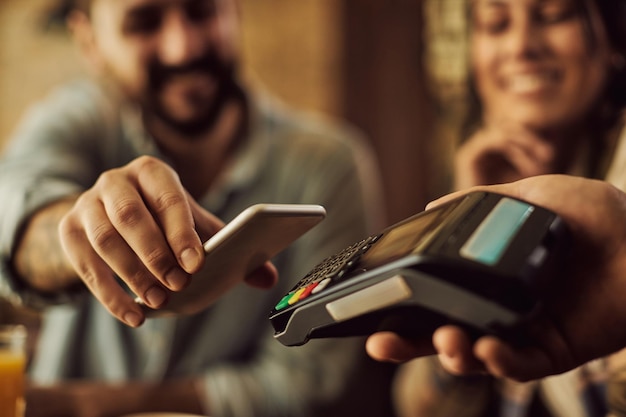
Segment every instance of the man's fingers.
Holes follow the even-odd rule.
[[[203,210],[184,189],[175,171],[158,159],[151,157],[140,157],[124,167],[107,171],[100,176],[92,188],[81,195],[65,218],[60,233],[68,258],[78,274],[99,301],[116,317],[134,326],[140,324],[144,318],[142,311],[114,274],[118,276],[148,307],[159,308],[166,304],[170,290],[177,291],[185,287],[190,282],[191,276],[205,264],[201,236],[210,237],[223,226],[223,222]],[[268,264],[251,275],[250,282],[265,289],[276,282],[276,270]]]
[[[268,289],[274,286],[278,279],[278,273],[274,265],[270,262],[266,262],[265,264],[253,271],[244,278],[247,284],[253,287],[263,289]]]
[[[182,275],[185,280],[189,280],[186,273],[175,266],[175,261],[163,240],[155,239],[134,248],[129,245],[126,239],[110,221],[108,214],[102,206],[96,202],[82,206],[83,198],[80,198],[76,218],[80,221],[74,233],[70,230],[68,221],[65,234],[73,234],[79,242],[82,238],[82,232],[83,228],[88,243],[83,249],[75,247],[73,256],[81,252],[95,251],[99,257],[98,261],[104,261],[111,270],[119,276],[133,293],[137,294],[149,307],[156,308],[163,306],[167,301],[168,296],[156,275],[160,271],[154,266],[159,261],[162,265],[162,269],[170,268],[170,272],[165,275],[165,280],[172,276],[172,269]],[[166,252],[159,260],[153,253]],[[141,253],[147,250],[152,252]]]
[[[191,274],[198,271],[202,267],[204,258],[201,241],[195,230],[194,220],[189,202],[190,198],[182,186],[176,173],[168,166],[155,158],[140,158],[133,162],[136,166],[137,186],[148,209],[158,224],[158,228],[170,248],[176,263],[185,271]],[[173,261],[163,259],[168,255],[159,253],[155,258],[155,265],[162,261],[166,265]],[[183,275],[174,270],[174,277],[180,281]],[[160,276],[172,270],[172,266],[165,271],[159,271]],[[174,289],[179,289],[185,286],[173,285]]]
[[[61,243],[65,253],[76,272],[90,291],[113,316],[132,327],[138,327],[146,319],[141,309],[118,283],[112,271],[109,267],[92,248],[85,235],[73,227],[68,221],[63,221],[60,226]]]

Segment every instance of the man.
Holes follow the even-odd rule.
[[[274,304],[316,263],[380,227],[377,179],[369,150],[346,129],[306,119],[282,107],[265,94],[250,92],[239,78],[238,10],[234,0],[94,0],[80,2],[70,19],[73,34],[98,82],[77,82],[55,93],[32,111],[18,129],[0,165],[0,195],[5,203],[0,209],[0,292],[13,300],[46,308],[39,346],[30,371],[32,381],[52,387],[33,388],[28,395],[28,415],[105,416],[146,411],[174,411],[226,416],[292,416],[344,414],[379,415],[387,394],[386,382],[380,384],[357,339],[316,341],[301,348],[285,348],[273,339],[267,316]],[[166,305],[170,293],[184,288],[204,264],[201,243],[223,225],[214,215],[226,221],[251,204],[260,202],[322,204],[329,212],[326,220],[274,260],[281,278],[272,291],[262,291],[241,285],[203,312],[187,317],[147,319],[133,298],[135,294],[154,310]],[[247,278],[253,286],[268,287],[276,280],[275,270],[269,263]]]
[[[381,360],[400,362],[438,352],[443,368],[455,374],[470,374],[476,372],[488,372],[492,375],[526,381],[568,371],[586,362],[615,352],[626,347],[626,303],[626,243],[623,239],[626,235],[626,194],[606,182],[562,175],[547,175],[527,178],[510,184],[477,187],[450,195],[430,204],[435,205],[472,190],[487,190],[513,196],[543,206],[556,212],[564,219],[572,233],[573,244],[570,264],[565,266],[557,281],[562,284],[545,298],[543,308],[531,322],[525,325],[535,341],[532,345],[521,347],[511,346],[493,336],[483,336],[473,343],[459,327],[445,326],[437,330],[431,341],[403,339],[394,334],[383,332],[370,336],[367,342],[367,350],[372,357]]]

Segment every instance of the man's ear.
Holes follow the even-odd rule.
[[[86,63],[91,71],[99,72],[102,66],[102,62],[98,45],[96,41],[92,23],[89,17],[84,11],[74,10],[67,16],[67,25],[72,35],[74,41],[78,47],[81,54]]]

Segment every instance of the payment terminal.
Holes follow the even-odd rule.
[[[362,240],[320,262],[287,294],[276,304],[270,315],[276,339],[287,346],[301,345],[314,338],[366,335],[387,329],[409,337],[429,336],[438,326],[449,323],[458,324],[477,334],[491,333],[503,335],[527,316],[537,307],[566,253],[567,231],[561,219],[553,212],[521,200],[489,192],[474,192],[411,217]]]

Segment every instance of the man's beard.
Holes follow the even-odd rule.
[[[235,63],[227,63],[217,57],[215,53],[209,52],[198,59],[183,66],[175,67],[165,66],[155,60],[148,66],[148,93],[143,103],[144,111],[156,117],[171,129],[185,136],[196,136],[211,130],[215,126],[222,111],[226,104],[233,99],[244,99],[244,94],[242,89],[235,79]],[[171,78],[186,74],[204,74],[216,81],[217,89],[211,102],[201,113],[190,119],[181,120],[173,115],[168,110],[159,97],[161,92]]]

